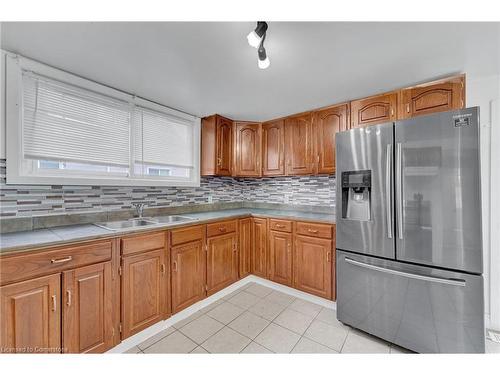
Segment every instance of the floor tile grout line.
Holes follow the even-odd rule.
[[[296,343],[289,353],[293,353],[292,352],[300,341],[301,341],[302,338],[304,338],[304,335],[315,320],[321,311],[322,309],[313,317],[313,318],[306,329],[304,331],[300,336],[299,340]],[[296,310],[291,309],[294,311]],[[324,345],[327,347],[329,346]],[[318,344],[322,345],[319,343],[318,343]],[[306,315],[305,313],[304,315]]]

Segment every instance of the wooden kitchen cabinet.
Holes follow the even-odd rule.
[[[0,287],[0,305],[1,318],[0,347],[4,353],[37,353],[48,353],[61,352],[61,323],[60,274],[55,274]]]
[[[349,116],[350,118],[349,104],[342,104],[331,107],[315,111],[313,114],[313,124],[315,143],[316,162],[315,165],[315,173],[322,174],[330,174],[335,173],[335,137],[336,133],[349,129]]]
[[[168,278],[166,260],[166,252],[164,248],[160,248],[129,256],[123,256],[122,262],[122,338],[126,338],[167,317],[168,315],[168,302],[169,298],[168,289]]]
[[[389,122],[397,120],[397,112],[398,92],[390,92],[383,94],[369,97],[353,101],[350,102],[351,112],[351,128],[364,127],[364,126],[380,124],[380,123]]]
[[[251,260],[253,244],[254,239],[253,236],[253,222],[252,218],[239,219],[239,252],[238,256],[239,260],[239,278],[242,278],[248,275],[252,272],[252,265]]]
[[[232,120],[223,117],[219,115],[213,115],[202,119],[201,126],[201,176],[208,176],[214,175],[221,176],[230,176],[232,172],[233,136],[233,124]]]
[[[207,240],[207,271],[206,275],[207,283],[207,295],[210,295],[234,283],[238,278],[238,241],[237,232],[224,234],[213,237],[209,237]]]
[[[253,274],[260,277],[267,278],[268,276],[268,272],[267,261],[268,257],[267,234],[267,219],[263,218],[252,218],[252,253],[251,260],[252,264],[251,269]]]
[[[113,324],[112,269],[111,262],[106,262],[63,272],[63,293],[62,297],[63,321],[63,348],[70,353],[102,353],[114,346],[113,336],[120,333],[114,331]]]
[[[327,239],[296,235],[294,238],[294,287],[305,292],[310,293],[328,299],[332,299],[332,287],[333,255],[332,240]]]
[[[460,75],[407,88],[400,90],[399,95],[399,118],[404,119],[432,113],[465,108],[465,74]]]
[[[186,239],[185,243],[175,246],[171,248],[172,286],[172,312],[176,313],[203,299],[206,295],[205,286],[206,288],[206,267],[205,236],[200,232],[187,228],[187,230],[181,229],[183,237]],[[186,235],[189,230],[193,236],[189,239]],[[204,228],[200,226],[194,229]]]
[[[293,237],[292,233],[273,231],[275,230],[269,230],[269,276],[270,280],[289,286],[292,286],[293,281],[292,277],[293,267],[292,245]]]
[[[262,123],[262,176],[281,176],[285,175],[285,136],[284,119]]]
[[[285,150],[286,165],[285,170],[287,175],[305,175],[314,173],[313,152],[314,146],[313,142],[312,119],[311,113],[306,113],[285,118],[285,136],[286,152]]]
[[[234,122],[234,158],[233,175],[237,176],[252,177],[261,177],[261,148],[262,144],[261,140],[262,136],[262,127],[260,123],[244,122]]]

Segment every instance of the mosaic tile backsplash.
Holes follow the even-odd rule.
[[[0,217],[45,215],[54,213],[89,212],[127,209],[131,209],[131,202],[145,201],[149,207],[172,206],[179,206],[210,203],[210,198],[213,203],[250,201],[262,203],[284,203],[292,205],[335,207],[335,175],[257,178],[202,177],[200,187],[192,188],[160,187],[123,187],[101,186],[60,186],[6,185],[6,159],[0,159]]]

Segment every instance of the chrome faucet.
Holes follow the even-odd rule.
[[[143,214],[145,206],[145,203],[139,202],[137,203],[132,203],[132,206],[134,206],[139,218],[141,219],[143,218]]]

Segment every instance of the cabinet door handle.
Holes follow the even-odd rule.
[[[288,244],[287,249],[288,249],[288,253],[292,252],[291,251],[291,244]]]
[[[71,306],[72,300],[72,294],[70,290],[68,290],[66,291],[67,299],[66,304],[67,306]]]
[[[391,115],[392,117],[394,114],[394,110],[392,106],[390,111]]]
[[[173,261],[172,267],[174,272],[177,272],[177,261]]]
[[[52,295],[52,311],[55,312],[56,312],[57,308],[57,299],[56,295]]]
[[[220,166],[221,166],[222,162],[222,160],[219,156],[219,158],[217,158],[217,165]]]
[[[68,262],[72,260],[72,256],[67,256],[69,257],[58,259],[51,259],[51,263],[54,264],[63,263]]]
[[[329,250],[327,253],[327,261],[328,263],[331,262],[331,253]]]
[[[163,262],[161,265],[161,273],[164,274],[165,274],[166,270],[165,264]]]
[[[318,230],[308,229],[309,234],[310,233],[317,234],[319,231]]]
[[[408,102],[406,105],[406,109],[407,113],[410,113],[410,105]]]

